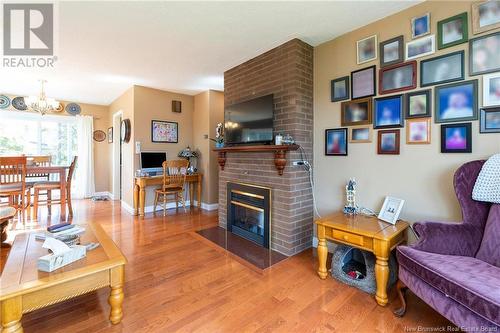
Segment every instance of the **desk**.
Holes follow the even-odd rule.
[[[345,215],[339,212],[315,221],[317,226],[318,248],[318,259],[319,263],[318,274],[321,279],[326,279],[327,275],[326,263],[328,251],[326,241],[328,240],[345,244],[354,247],[372,252],[376,257],[375,271],[377,287],[376,295],[375,297],[378,304],[384,306],[388,303],[387,290],[387,285],[389,277],[389,269],[388,262],[391,251],[398,245],[406,240],[406,230],[409,226],[408,222],[398,221],[394,226],[388,223],[377,219],[376,217],[360,215],[350,216]]]
[[[134,182],[134,215],[144,216],[145,204],[145,190],[147,186],[163,185],[163,175],[157,175],[159,176],[145,177],[135,177]],[[192,206],[194,202],[194,185],[197,184],[197,207],[201,209],[201,200],[202,180],[203,174],[199,173],[186,175],[186,182],[188,185],[189,191],[190,205]]]
[[[109,320],[114,324],[118,324],[122,318],[122,304],[124,297],[123,289],[124,283],[124,266],[127,260],[112,240],[105,232],[100,225],[90,222],[82,226],[86,229],[81,237],[82,245],[91,242],[99,242],[100,246],[88,252],[86,257],[54,271],[49,273],[37,270],[37,260],[40,256],[48,254],[48,250],[41,247],[43,242],[35,240],[35,233],[24,233],[16,236],[0,279],[0,294],[1,326],[4,333],[22,333],[21,319],[23,314],[105,287],[110,287],[110,294],[108,300],[110,308]]]

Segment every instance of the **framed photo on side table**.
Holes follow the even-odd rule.
[[[351,91],[352,99],[356,99],[361,98],[374,96],[376,93],[376,65],[358,70],[351,73]]]
[[[405,110],[405,118],[418,118],[431,117],[431,89],[426,89],[428,90],[423,90],[412,92],[405,94],[405,103],[406,101]]]
[[[435,122],[437,123],[452,122],[470,120],[477,120],[478,118],[477,114],[478,102],[477,94],[478,84],[477,80],[470,80],[435,87]]]
[[[347,156],[348,152],[348,146],[347,142],[348,140],[347,136],[348,136],[347,128],[338,128],[334,129],[325,129],[325,156]]]
[[[500,133],[500,106],[497,107],[483,108],[480,111],[480,133]]]
[[[420,86],[423,87],[463,80],[465,76],[464,61],[464,50],[459,51],[420,61]]]
[[[395,198],[393,197],[387,196],[384,201],[382,208],[378,216],[378,220],[379,219],[392,224],[395,225],[398,219],[402,209],[405,201],[402,199]]]
[[[151,131],[151,138],[152,142],[157,143],[178,143],[178,122],[163,121],[157,120],[152,120]]]
[[[339,101],[348,100],[350,97],[349,88],[350,90],[349,81],[349,76],[345,76],[345,77],[338,78],[333,80],[331,80],[331,102],[335,102]]]

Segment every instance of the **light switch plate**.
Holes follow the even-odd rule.
[[[135,144],[135,148],[136,154],[140,154],[141,150],[141,143],[140,141],[136,141]]]

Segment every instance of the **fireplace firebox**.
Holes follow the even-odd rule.
[[[252,241],[268,249],[270,245],[270,222],[271,192],[269,188],[246,184],[227,182],[227,228],[230,232]]]

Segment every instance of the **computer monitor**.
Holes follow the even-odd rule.
[[[167,152],[140,152],[140,165],[141,171],[146,172],[162,172],[163,168],[162,166],[163,162],[167,160]]]

